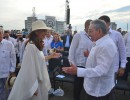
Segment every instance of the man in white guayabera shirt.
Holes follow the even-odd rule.
[[[126,58],[126,50],[124,40],[120,32],[113,30],[110,28],[110,18],[108,16],[104,15],[100,17],[99,18],[99,19],[104,20],[106,23],[107,28],[107,32],[114,42],[116,44],[118,53],[116,57],[116,64],[114,65],[115,69],[115,71],[116,73],[117,71],[119,76],[123,76],[125,69],[127,61]],[[120,61],[120,66],[119,64]]]
[[[88,30],[89,35],[94,43],[95,41],[95,46],[93,46],[90,52],[86,63],[86,67],[84,68],[78,68],[74,65],[72,63],[71,67],[63,67],[63,71],[67,73],[73,74],[75,75],[76,73],[78,77],[84,77],[84,88],[86,92],[86,100],[115,100],[114,91],[114,89],[113,89],[115,85],[114,80],[114,72],[115,58],[117,54],[117,49],[115,44],[108,34],[107,33],[106,23],[104,21],[100,20],[93,20],[95,21],[91,21],[89,28],[89,32]]]
[[[126,80],[127,80],[129,72],[130,72],[130,32],[129,32],[125,34],[124,38],[126,49],[126,53],[127,61],[128,61],[126,65],[125,74],[124,72],[123,79]]]
[[[7,95],[8,97],[7,93],[7,89],[6,91],[5,85],[7,77],[15,71],[16,63],[16,57],[15,50],[14,46],[11,42],[4,39],[3,38],[3,33],[4,35],[3,30],[0,26],[0,100],[7,100]]]
[[[71,63],[77,66],[77,67],[84,68],[86,63],[87,58],[84,54],[84,52],[90,51],[92,47],[93,43],[90,39],[90,37],[88,35],[88,30],[90,23],[92,20],[86,20],[84,29],[85,27],[84,31],[82,31],[79,33],[75,34],[71,43],[71,45],[69,51],[69,56],[68,58],[70,63]],[[74,95],[74,100],[80,100],[80,97],[81,91],[83,88],[83,79],[84,81],[83,77],[77,77],[77,75],[75,75],[74,84],[74,91],[73,89]]]

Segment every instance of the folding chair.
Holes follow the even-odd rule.
[[[69,67],[70,65],[68,59],[68,57],[67,56],[63,56],[61,62],[61,66],[59,66],[55,67],[52,73],[52,77],[51,80],[52,78],[53,88],[56,89],[56,83],[58,82],[62,83],[63,86],[63,82],[72,83],[74,82],[74,76],[73,75],[67,74],[62,71],[62,66],[65,67]],[[62,77],[57,77],[58,75],[63,76],[65,77],[60,78]]]
[[[115,89],[119,90],[123,90],[124,92],[124,96],[126,91],[130,91],[130,72],[128,75],[128,79],[127,80],[123,80],[122,78],[117,76],[117,73],[115,76]]]

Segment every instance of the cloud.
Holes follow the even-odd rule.
[[[32,16],[32,7],[36,6],[36,15],[38,19],[45,19],[45,16],[55,16],[57,20],[62,21],[66,20],[65,19],[65,0],[0,0],[1,2],[0,10],[1,14],[0,19],[0,26],[1,24],[7,29],[21,29],[25,27],[24,22],[27,18],[28,17]],[[130,22],[130,10],[129,12],[130,6],[130,1],[128,0],[120,0],[120,2],[118,2],[115,0],[114,1],[110,0],[92,0],[88,2],[87,0],[69,0],[70,2],[70,12],[71,10],[70,17],[70,22],[74,27],[77,26],[77,29],[80,30],[84,29],[84,22],[88,19],[96,19],[102,15],[106,14],[106,15],[110,16],[111,20],[116,22],[117,23],[122,23],[122,25],[125,21],[123,20]],[[118,6],[115,6],[116,5]]]
[[[116,13],[126,12],[130,11],[130,6],[126,6],[116,9],[103,12],[104,13],[109,13],[118,12]]]

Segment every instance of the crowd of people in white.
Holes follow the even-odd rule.
[[[30,37],[28,37],[28,34],[24,39],[21,31],[17,31],[16,36],[16,38],[12,37],[11,38],[12,34],[11,31],[7,30],[4,30],[1,26],[0,28],[0,100],[7,100],[8,94],[5,88],[6,81],[9,75],[15,76],[14,73],[16,68],[20,66],[23,60],[24,50],[25,52],[25,47],[28,47],[29,49],[28,41],[31,45]],[[79,52],[84,50],[83,49],[85,44],[84,43],[82,44],[85,40],[83,40],[84,38],[88,38],[86,41],[90,41],[92,45],[92,42],[88,35],[90,35],[87,27],[87,31],[85,30],[82,32],[76,33],[73,37],[72,34],[72,29],[69,29],[69,28],[63,33],[65,34],[61,36],[59,33],[51,29],[46,29],[46,33],[44,34],[43,43],[44,47],[42,51],[46,57],[47,56],[48,56],[52,49],[59,53],[64,52],[62,51],[67,51],[70,53],[69,56],[69,60],[70,62],[78,67],[85,67],[85,65],[80,64],[80,55],[78,55],[78,51],[76,54],[75,52],[78,48],[77,44],[80,45],[79,48]],[[109,20],[108,21],[106,17],[102,16],[98,19],[104,20],[106,23],[107,33],[112,39],[116,45],[118,53],[115,59],[116,59],[117,65],[115,65],[115,72],[118,72],[120,76],[121,75],[124,80],[126,80],[128,75],[128,72],[130,72],[130,33],[128,32],[126,33],[124,37],[118,32],[109,28],[110,25]],[[89,95],[93,94],[95,96],[101,95],[102,97],[103,92],[100,94],[96,94],[96,92],[89,92],[91,91],[87,92],[90,93]],[[47,59],[46,60],[46,65],[50,65],[48,63],[48,59],[53,58],[54,54],[53,56]],[[40,29],[36,29],[32,30],[31,34],[35,34],[32,32],[38,32],[36,31]],[[76,58],[75,59],[74,55],[79,56],[79,58]],[[79,39],[80,35],[83,38],[83,39],[80,40]],[[87,85],[86,88],[86,92],[88,88],[88,86]],[[85,76],[80,75],[81,73],[78,75],[83,77]],[[89,75],[93,74],[94,75],[98,75],[93,73],[92,73]],[[66,71],[66,73],[72,73]],[[85,33],[87,36],[87,37],[84,35]],[[81,82],[81,83],[83,86],[83,82]],[[72,40],[72,44],[71,46],[71,42]],[[40,75],[37,77],[41,77]],[[86,46],[89,45],[88,43]],[[90,25],[86,26],[89,27],[89,26]],[[84,58],[82,57],[81,57],[82,59]],[[86,60],[83,61],[86,62]],[[18,74],[18,72],[15,73]],[[89,52],[91,51],[90,49]],[[37,90],[40,91],[42,90]],[[73,97],[76,98],[78,97]],[[8,99],[11,100],[13,99]],[[42,99],[37,99],[40,100]]]

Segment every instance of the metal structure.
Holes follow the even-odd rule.
[[[32,22],[36,21],[36,17],[35,8],[34,6],[32,9]]]
[[[70,13],[69,2],[70,1],[66,0],[66,25],[69,25],[70,23]]]

